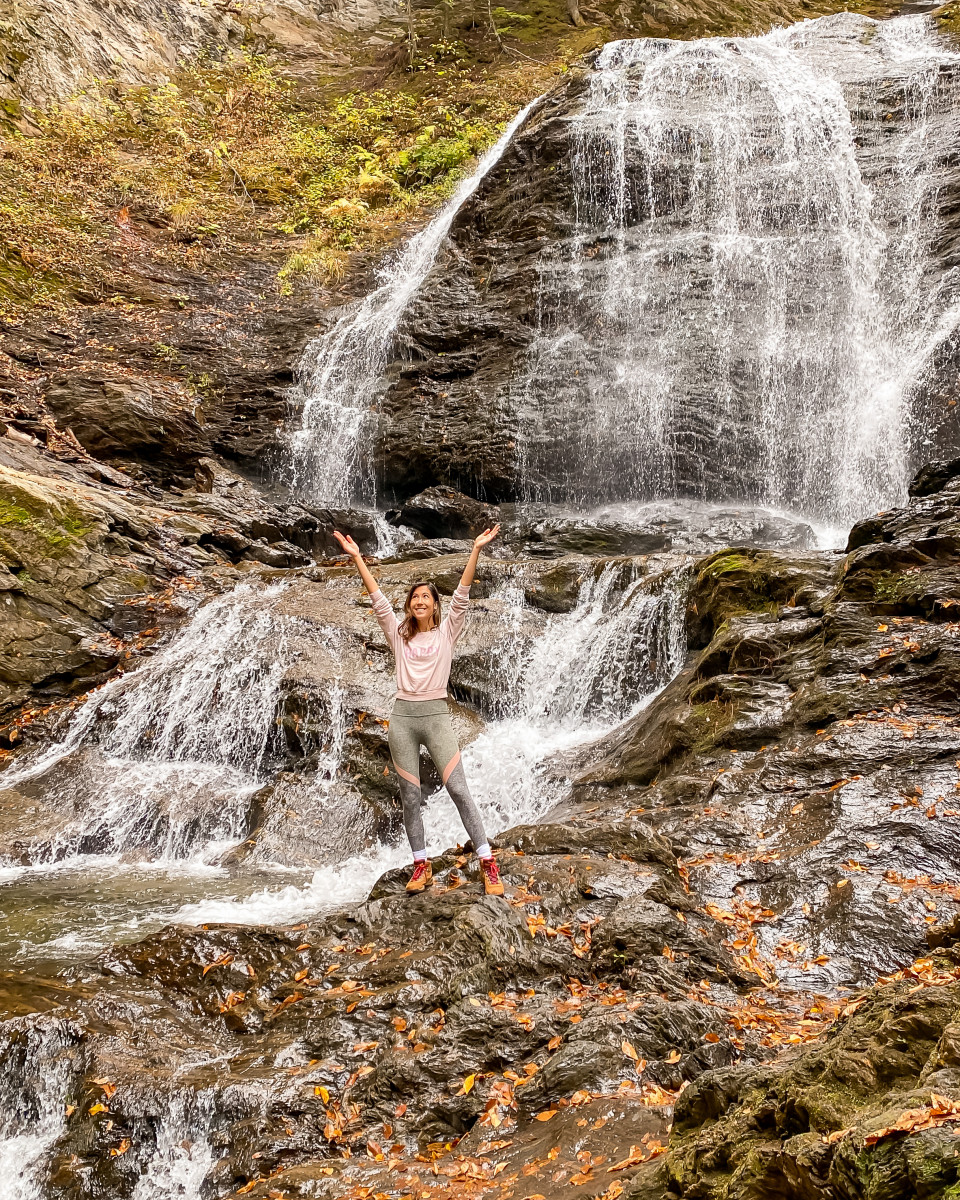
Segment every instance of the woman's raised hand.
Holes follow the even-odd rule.
[[[494,527],[485,529],[482,533],[477,536],[474,541],[474,546],[478,548],[482,548],[491,542],[498,534],[500,530],[500,525],[498,522]]]
[[[362,557],[360,548],[351,536],[342,534],[338,531],[334,530],[333,535],[344,551],[346,553],[354,559],[359,559]]]

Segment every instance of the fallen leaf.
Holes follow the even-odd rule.
[[[677,1049],[673,1049],[666,1057],[664,1061],[669,1064],[674,1064],[680,1061],[681,1057],[681,1052]]]
[[[623,1041],[621,1044],[621,1049],[625,1055],[626,1055],[636,1062],[639,1058],[639,1056],[632,1044],[627,1041]]]
[[[202,972],[202,976],[205,977],[208,972],[218,966],[227,965],[233,961],[234,957],[232,954],[227,953],[222,956],[218,960],[203,967]]]
[[[541,1112],[535,1115],[536,1120],[544,1122],[551,1120],[556,1115],[558,1110],[554,1109],[550,1109]]]
[[[476,1074],[470,1074],[464,1078],[460,1094],[464,1095],[469,1094],[474,1085],[476,1078]]]

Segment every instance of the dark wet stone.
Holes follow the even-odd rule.
[[[485,505],[449,487],[437,486],[425,490],[405,501],[399,512],[399,522],[418,530],[428,538],[471,538],[497,523],[499,515],[495,506]]]

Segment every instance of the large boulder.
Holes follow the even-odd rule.
[[[176,387],[132,379],[74,373],[57,376],[47,390],[45,397],[47,405],[61,425],[70,428],[81,445],[93,455],[106,460],[134,464],[148,474],[184,477],[192,480],[197,462],[211,450],[202,426],[202,415]]]
[[[498,516],[497,507],[485,505],[449,487],[436,486],[428,489],[406,500],[399,513],[400,522],[421,532],[428,538],[471,538],[496,523]]]

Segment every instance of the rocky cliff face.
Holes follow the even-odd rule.
[[[169,82],[180,63],[208,52],[218,56],[256,37],[274,43],[295,56],[299,52],[315,58],[329,51],[336,32],[370,29],[395,16],[393,9],[370,0],[281,0],[251,7],[200,0],[70,0],[34,0],[28,3],[8,0],[0,8],[0,96],[7,114],[30,124],[29,109],[68,100],[94,80],[113,80],[121,87]]]

